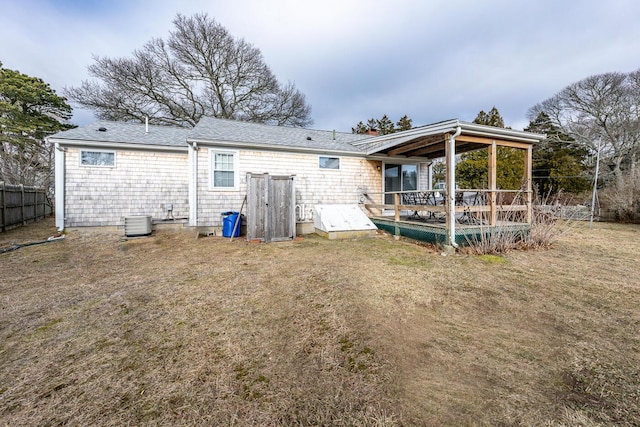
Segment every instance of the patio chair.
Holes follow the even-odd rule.
[[[486,197],[484,193],[480,192],[462,192],[456,194],[456,206],[467,206],[457,219],[456,217],[458,223],[473,225],[483,225],[482,213],[474,212],[471,211],[470,207],[484,205]]]
[[[416,193],[401,193],[400,196],[400,201],[402,205],[417,205],[416,197]],[[408,216],[407,219],[419,219],[420,217],[418,211],[414,211],[414,213]]]

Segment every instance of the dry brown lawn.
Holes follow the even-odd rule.
[[[70,232],[64,240],[0,254],[0,421],[7,425],[345,425],[538,425],[561,426],[640,425],[640,225],[595,224],[593,230],[582,224],[563,236],[550,250],[515,252],[499,257],[464,255],[442,256],[435,248],[383,235],[367,240],[331,241],[315,236],[287,243],[256,244],[213,237],[195,239],[192,232],[161,231],[150,237],[126,240],[109,233]],[[51,219],[0,234],[0,247],[46,238],[55,232]]]

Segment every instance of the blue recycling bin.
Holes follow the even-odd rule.
[[[239,212],[222,212],[223,220],[223,225],[222,229],[223,237],[239,237],[242,223],[242,219]],[[235,228],[235,234],[234,231],[234,226]]]

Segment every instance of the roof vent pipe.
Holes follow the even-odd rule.
[[[148,133],[148,116],[145,116],[145,133]]]
[[[450,245],[455,248],[459,247],[455,240],[455,219],[456,221],[455,212],[455,139],[461,134],[462,130],[460,126],[457,126],[454,134],[450,135],[449,140],[450,164],[446,166],[451,169],[448,174],[449,180],[446,187],[449,204],[449,227],[450,225],[449,235]]]

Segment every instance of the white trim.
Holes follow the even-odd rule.
[[[352,143],[355,147],[376,145],[375,147],[366,149],[367,156],[369,155],[392,148],[403,143],[422,137],[442,134],[453,133],[458,129],[461,129],[464,135],[468,135],[528,143],[532,144],[545,138],[545,135],[510,129],[503,128],[499,128],[454,120],[447,121],[420,127],[400,132],[375,137]]]
[[[209,153],[208,158],[209,190],[214,191],[239,191],[239,150],[220,149],[212,147],[208,149]],[[214,166],[215,162],[214,158],[215,154],[228,154],[233,155],[233,159],[234,187],[216,187],[214,184]]]
[[[85,148],[81,148],[79,151],[79,166],[82,167],[110,168],[115,168],[117,165],[117,155],[115,150],[108,150]],[[94,153],[98,153],[113,154],[113,164],[108,165],[88,164],[83,163],[83,152]]]
[[[387,162],[383,162],[382,167],[381,173],[382,185],[382,204],[385,204],[386,194],[386,179],[385,180],[386,165],[400,165],[400,182],[402,187],[402,166],[407,165],[411,165],[416,166],[416,191],[420,191],[420,170],[419,163],[411,162],[403,162],[404,159],[397,159],[401,161],[396,162],[392,161]],[[391,210],[385,208],[384,212],[390,212]],[[404,190],[403,188],[399,191],[414,191],[412,190]]]
[[[196,144],[189,145],[188,151],[189,185],[188,189],[189,211],[189,225],[194,227],[197,226],[198,220],[198,149]]]
[[[360,158],[365,157],[365,153],[362,151],[339,150],[323,147],[316,148],[308,147],[299,147],[287,145],[281,145],[265,143],[255,143],[234,141],[218,140],[214,141],[200,138],[188,138],[187,143],[195,142],[201,146],[214,147],[228,147],[228,149],[239,149],[243,150],[288,152],[293,153],[303,153],[323,155],[344,156],[356,157]],[[352,145],[350,142],[345,144]]]
[[[59,144],[66,147],[75,147],[90,148],[125,151],[160,151],[183,152],[187,150],[186,144],[182,146],[173,145],[175,146],[152,144],[142,144],[123,141],[123,142],[90,141],[88,140],[78,140],[58,138],[49,138],[50,142]]]
[[[61,147],[58,143],[55,143],[55,152],[54,154],[55,170],[55,223],[58,231],[63,231],[65,227],[65,153],[66,149]]]

